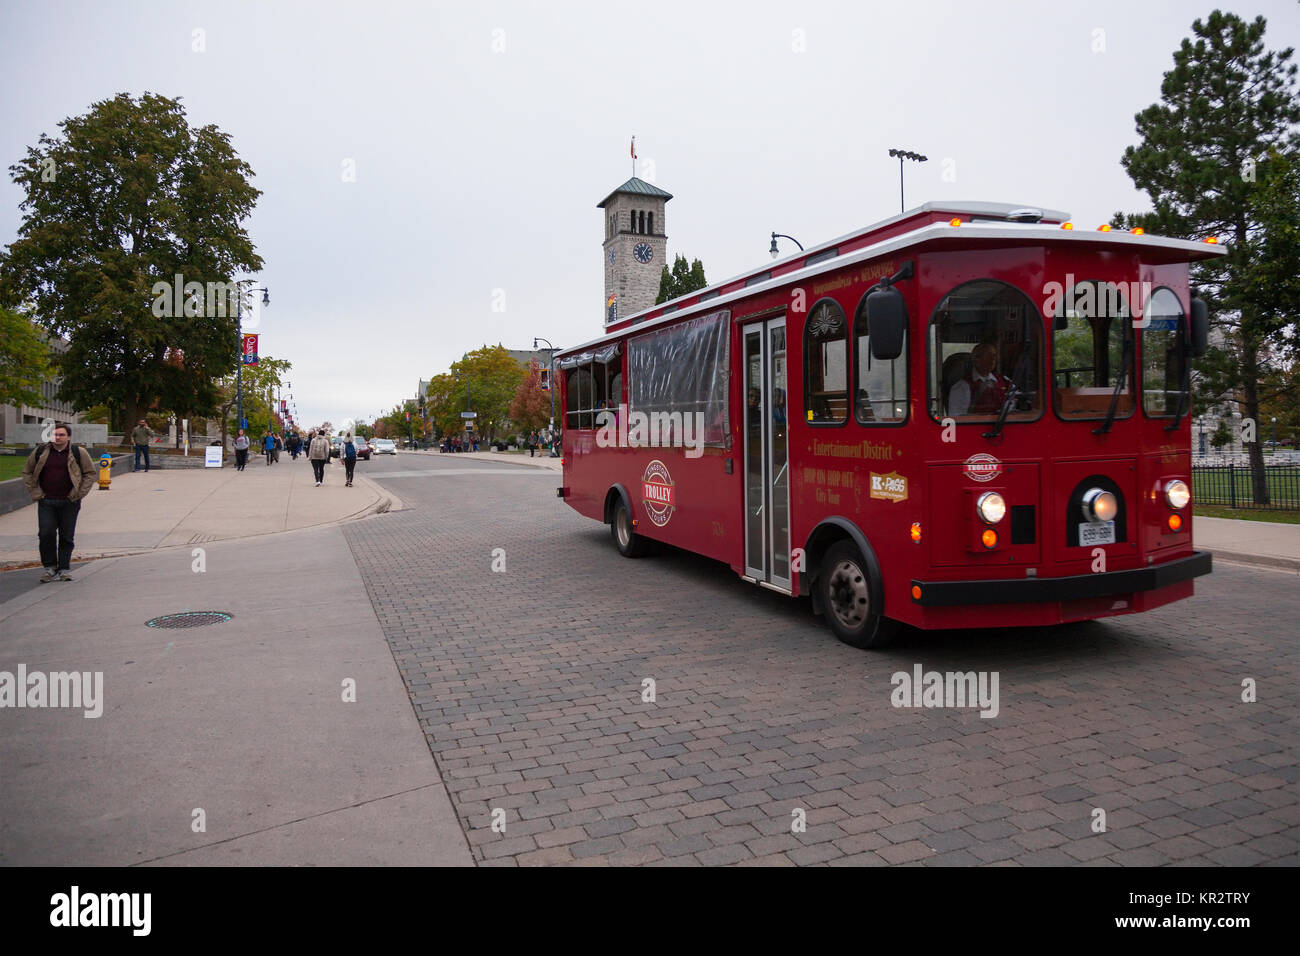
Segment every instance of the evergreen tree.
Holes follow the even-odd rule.
[[[1184,40],[1162,82],[1162,99],[1135,116],[1141,143],[1127,148],[1121,162],[1137,186],[1151,197],[1153,212],[1134,215],[1117,214],[1114,222],[1126,226],[1140,225],[1154,233],[1192,239],[1216,236],[1228,242],[1228,255],[1193,266],[1192,280],[1197,292],[1208,300],[1217,330],[1212,351],[1201,364],[1202,392],[1236,395],[1244,418],[1256,421],[1256,441],[1247,444],[1253,471],[1253,496],[1257,503],[1268,503],[1260,438],[1261,381],[1270,373],[1269,357],[1294,346],[1300,297],[1296,223],[1300,213],[1296,176],[1300,106],[1294,88],[1293,50],[1264,51],[1265,20],[1261,16],[1249,23],[1232,14],[1216,11],[1192,24],[1193,38]]]
[[[671,271],[666,264],[661,273],[661,282],[656,305],[707,287],[702,261],[698,259],[689,264],[684,256],[676,255]]]

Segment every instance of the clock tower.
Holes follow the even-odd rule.
[[[602,251],[605,279],[602,312],[606,326],[653,306],[658,295],[662,269],[666,262],[665,205],[673,195],[634,176],[610,194],[597,206],[604,211],[604,240]]]

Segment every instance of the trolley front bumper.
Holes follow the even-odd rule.
[[[1070,601],[1158,590],[1212,572],[1212,558],[1209,552],[1194,552],[1190,555],[1163,563],[1136,569],[1054,578],[1029,577],[1014,579],[948,581],[912,581],[913,603],[921,606],[940,607]]]

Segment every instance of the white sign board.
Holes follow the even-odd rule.
[[[221,446],[210,446],[205,446],[205,468],[215,467],[218,468],[222,467],[223,459],[223,450]]]

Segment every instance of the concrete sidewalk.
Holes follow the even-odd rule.
[[[472,865],[472,857],[341,528],[331,527],[205,545],[205,570],[196,572],[188,547],[96,561],[77,569],[75,583],[40,585],[0,605],[0,672],[102,672],[102,716],[86,718],[81,707],[0,709],[0,865]],[[144,626],[155,615],[200,610],[225,611],[232,619],[202,627],[170,630]],[[348,681],[355,682],[355,703],[344,700]],[[37,576],[36,569],[7,575]],[[397,520],[381,514],[365,520]]]
[[[155,470],[146,472],[115,471],[109,490],[94,489],[83,503],[76,530],[74,560],[147,551],[171,546],[199,544],[331,524],[353,517],[400,507],[392,495],[364,476],[366,462],[358,462],[353,488],[344,487],[344,469],[336,463],[326,468],[325,484],[315,488],[313,470],[304,456],[295,461],[284,453],[278,463],[268,466],[263,458],[252,458],[244,472],[236,472],[232,465],[217,469]],[[0,516],[0,569],[39,564],[36,535],[36,508],[34,504]]]
[[[1292,571],[1300,574],[1300,525],[1260,521],[1229,519],[1195,516],[1193,520],[1193,536],[1197,548],[1213,552],[1215,559]]]

